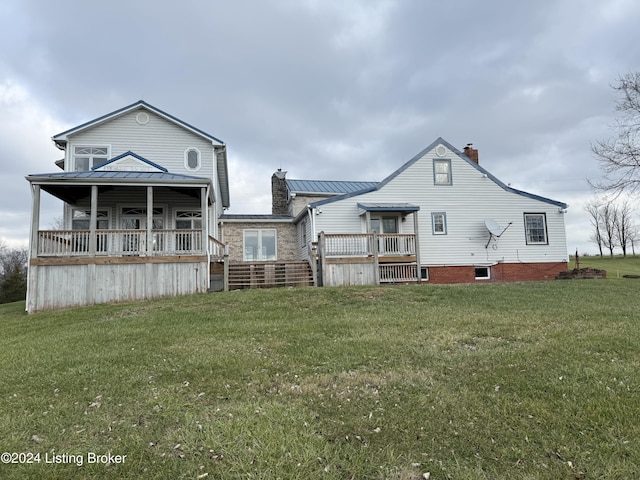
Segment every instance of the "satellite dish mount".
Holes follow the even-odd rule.
[[[494,219],[490,218],[486,218],[484,223],[486,227],[490,234],[489,240],[485,246],[485,250],[488,247],[492,240],[496,240],[501,237],[502,234],[508,229],[512,222],[509,222],[505,228],[503,229]],[[494,249],[498,246],[494,243]]]

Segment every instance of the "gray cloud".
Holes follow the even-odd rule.
[[[212,2],[188,0],[178,4],[146,0],[98,2],[11,0],[0,6],[0,43],[11,46],[0,51],[0,148],[5,174],[0,199],[0,235],[17,241],[28,234],[29,190],[23,175],[55,169],[53,162],[60,156],[49,140],[53,134],[143,98],[150,103],[227,141],[232,169],[232,213],[265,212],[270,172],[281,167],[293,178],[381,180],[439,136],[460,147],[472,141],[479,150],[481,163],[506,183],[579,206],[590,194],[585,178],[599,175],[589,142],[608,135],[613,113],[611,84],[617,76],[637,68],[638,49],[634,21],[640,14],[638,2],[619,0],[602,3],[573,0],[529,2],[455,0],[450,2],[291,0]],[[567,213],[569,247],[588,248],[585,216],[579,207]]]

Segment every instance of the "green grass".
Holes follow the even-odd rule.
[[[191,296],[146,303],[103,306],[25,316],[20,303],[0,306],[3,335],[0,341],[0,435],[3,451],[48,453],[81,455],[85,463],[88,452],[128,456],[123,464],[0,464],[0,479],[112,478],[375,479],[419,479],[428,471],[433,479],[544,479],[637,478],[640,474],[640,379],[639,283],[631,279],[504,284],[260,290]]]
[[[625,275],[640,275],[640,256],[636,256],[628,255],[626,258],[620,255],[613,256],[615,257],[605,256],[601,257],[597,256],[579,256],[580,269],[588,267],[600,269],[607,271],[607,278],[621,278]],[[575,268],[575,256],[571,256],[569,264],[569,268]]]

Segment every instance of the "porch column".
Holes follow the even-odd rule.
[[[371,215],[369,210],[366,210],[365,213],[365,221],[366,223],[365,228],[365,232],[367,233],[371,233],[370,226]]]
[[[38,256],[38,238],[40,207],[40,186],[31,184],[32,196],[32,206],[31,221],[30,244],[30,258],[34,258]]]
[[[147,186],[147,206],[146,245],[146,254],[149,256],[153,254],[153,186]]]
[[[421,284],[421,266],[420,251],[419,232],[419,228],[418,215],[419,211],[415,211],[413,214],[414,225],[415,245],[416,258],[417,270],[417,282]]]
[[[208,187],[201,187],[201,214],[202,218],[201,227],[202,231],[201,252],[206,253],[207,250],[206,247],[208,244],[208,217],[207,213],[208,199]]]
[[[97,249],[97,237],[96,233],[97,225],[97,209],[98,193],[98,189],[97,185],[91,185],[90,216],[90,222],[89,227],[90,231],[89,240],[89,252],[88,252],[90,256],[95,256]]]

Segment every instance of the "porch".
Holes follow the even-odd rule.
[[[379,234],[375,232],[359,234],[326,234],[321,231],[318,242],[318,278],[323,286],[372,285],[384,283],[417,283],[421,282],[419,252],[417,245],[417,234]]]

